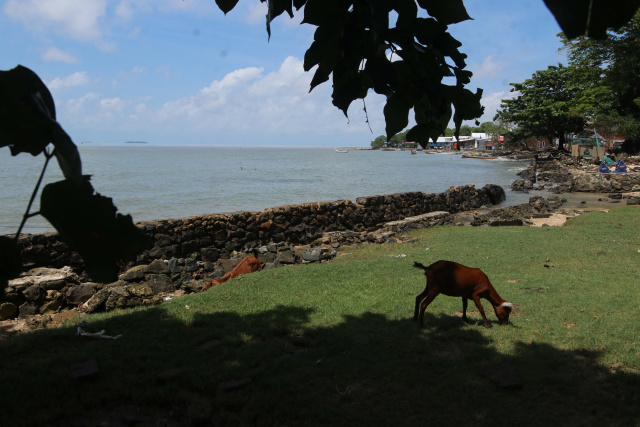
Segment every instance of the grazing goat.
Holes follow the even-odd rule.
[[[257,256],[257,252],[254,252],[254,255],[246,257],[230,271],[221,278],[212,280],[205,284],[201,290],[201,291],[205,291],[218,284],[223,283],[237,276],[248,273],[261,270],[264,268],[265,264],[260,262]]]
[[[514,304],[502,299],[493,287],[485,273],[477,268],[470,268],[454,262],[440,260],[427,267],[416,261],[413,266],[424,270],[427,278],[427,284],[425,290],[416,297],[414,319],[418,320],[422,328],[425,309],[435,298],[439,294],[462,297],[463,307],[463,320],[468,323],[469,321],[466,315],[468,299],[473,299],[487,327],[493,326],[488,321],[479,298],[484,298],[492,304],[500,324],[507,324],[510,312]]]

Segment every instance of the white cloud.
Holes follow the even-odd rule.
[[[86,72],[82,71],[83,72],[77,72],[71,75],[62,78],[58,77],[51,81],[47,83],[47,87],[48,87],[50,91],[55,92],[61,90],[65,88],[73,87],[85,85],[90,82],[90,80]]]
[[[329,90],[330,86],[322,85],[309,94],[309,84],[313,74],[304,72],[301,60],[288,56],[284,61],[279,70],[266,74],[262,68],[251,67],[237,70],[226,75],[223,79],[215,81],[192,96],[165,103],[154,115],[154,119],[160,124],[174,128],[187,126],[192,129],[211,132],[229,130],[244,133],[254,133],[264,131],[285,133],[334,132],[338,124],[346,125],[347,121],[340,111],[331,105]],[[351,128],[360,130],[367,125],[360,118],[352,120]],[[359,116],[359,112],[355,111],[354,117]]]
[[[509,99],[519,95],[513,92],[507,91],[499,91],[497,92],[493,92],[483,96],[481,103],[485,108],[485,112],[483,116],[479,120],[483,122],[488,121],[492,121],[497,111],[500,107],[501,101],[504,99]]]
[[[55,47],[50,47],[41,57],[41,59],[46,62],[50,62],[51,61],[69,63],[67,64],[76,63],[80,62],[76,57]]]
[[[331,102],[331,86],[327,84],[318,86],[309,94],[309,84],[314,72],[305,73],[301,60],[288,56],[279,69],[266,74],[263,68],[251,67],[238,69],[211,83],[190,96],[155,104],[158,94],[151,97],[139,96],[135,98],[110,97],[100,98],[94,93],[65,102],[64,121],[87,129],[145,133],[158,133],[163,137],[198,138],[208,140],[222,134],[244,135],[253,138],[276,138],[287,135],[299,135],[302,146],[306,135],[331,135],[358,132],[369,132],[361,101],[355,101],[349,112],[350,121]],[[374,131],[376,136],[383,133],[384,121],[382,114],[383,97],[372,96],[366,99],[370,122],[379,125]]]
[[[71,99],[66,102],[66,112],[74,121],[78,122],[82,122],[82,117],[86,116],[87,112],[87,104],[93,100],[99,98],[99,94],[90,92],[79,98]]]
[[[5,13],[13,19],[18,21],[35,32],[50,29],[57,33],[65,35],[75,40],[84,41],[101,42],[102,38],[99,20],[105,15],[107,0],[59,0],[53,1],[31,0],[8,0],[4,6]]]
[[[496,60],[496,54],[492,54],[487,56],[483,62],[479,64],[474,64],[468,67],[473,73],[473,78],[477,79],[490,78],[495,78],[500,77],[503,70],[509,63],[508,61],[502,62]]]
[[[126,0],[123,0],[116,6],[115,13],[116,16],[125,20],[129,20],[135,15],[135,11],[130,2]]]
[[[267,4],[260,2],[254,2],[247,6],[248,10],[246,14],[245,22],[251,25],[265,25],[266,21],[267,9]]]

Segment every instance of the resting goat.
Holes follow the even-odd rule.
[[[414,319],[419,321],[422,328],[425,309],[435,298],[439,294],[462,297],[463,307],[463,320],[468,323],[469,321],[466,315],[468,299],[473,299],[487,327],[492,326],[487,319],[479,298],[486,298],[492,305],[500,324],[507,324],[513,304],[502,299],[493,287],[486,275],[479,268],[470,268],[454,262],[440,260],[427,267],[416,261],[413,266],[424,270],[427,278],[427,284],[425,290],[416,297]]]
[[[201,291],[205,291],[218,284],[223,283],[237,276],[255,271],[263,270],[265,263],[261,263],[257,256],[256,251],[253,255],[245,258],[230,271],[221,278],[212,280],[205,284]]]

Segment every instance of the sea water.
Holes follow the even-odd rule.
[[[157,146],[142,144],[99,145],[82,144],[79,148],[83,164],[83,173],[92,176],[91,182],[98,193],[112,198],[120,213],[132,215],[134,221],[175,218],[206,214],[239,211],[255,211],[278,206],[320,201],[353,200],[358,197],[417,191],[428,193],[440,193],[453,186],[472,184],[479,188],[487,184],[498,184],[505,188],[507,195],[506,205],[526,202],[530,195],[510,191],[509,186],[528,164],[493,160],[465,159],[458,155],[411,153],[407,151],[351,150],[346,154],[327,148],[231,148],[187,146]],[[43,155],[35,157],[25,153],[12,157],[7,148],[1,148],[0,156],[0,234],[15,234],[44,162]],[[54,231],[45,219],[37,216],[28,220],[23,232],[36,233]],[[45,175],[44,184],[63,179],[57,164],[52,158]],[[31,211],[38,211],[38,195]]]

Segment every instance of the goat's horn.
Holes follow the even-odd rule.
[[[513,307],[516,305],[510,302],[505,302],[501,304],[504,307]]]

